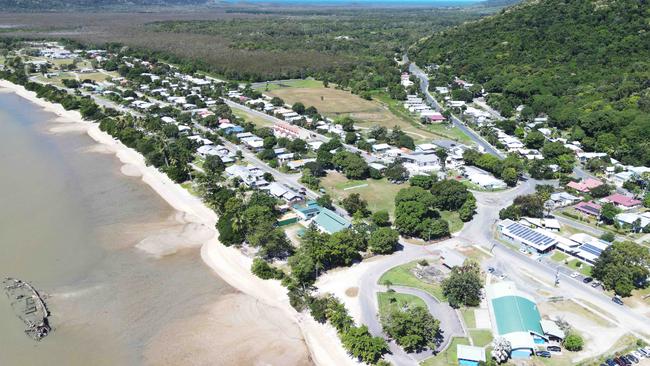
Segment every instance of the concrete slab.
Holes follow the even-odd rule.
[[[474,312],[475,314],[476,328],[485,329],[491,329],[491,322],[488,309],[475,309]]]

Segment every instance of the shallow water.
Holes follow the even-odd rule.
[[[135,247],[139,242],[168,233],[179,241],[183,240],[179,234],[184,228],[175,211],[138,178],[126,177],[120,173],[121,164],[113,155],[101,153],[92,139],[82,132],[52,133],[54,116],[16,95],[0,92],[0,277],[12,276],[29,281],[49,296],[47,301],[52,313],[51,323],[56,330],[41,342],[34,342],[23,333],[23,325],[12,312],[7,299],[0,295],[0,365],[101,365],[186,364],[190,360],[204,360],[192,364],[213,364],[208,356],[215,351],[227,356],[219,364],[238,364],[237,359],[247,359],[236,345],[223,344],[227,349],[212,349],[209,343],[187,350],[197,335],[218,340],[210,326],[231,318],[226,310],[214,315],[213,310],[224,307],[224,301],[252,305],[253,309],[234,325],[256,329],[265,319],[256,319],[255,313],[272,312],[268,317],[282,318],[249,297],[239,294],[211,271],[201,260],[198,248],[185,249],[159,259],[148,255]],[[298,354],[288,364],[307,364],[309,359],[298,332],[294,344],[272,344],[274,348],[293,347]],[[180,333],[186,325],[195,327],[197,334],[169,337],[170,329]],[[255,352],[270,346],[261,340]],[[169,352],[173,357],[159,357],[159,352]],[[265,351],[258,356],[263,361]]]

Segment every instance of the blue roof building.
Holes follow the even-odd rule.
[[[319,205],[316,201],[311,200],[303,204],[297,204],[292,207],[298,216],[303,220],[308,220],[314,217],[319,214],[323,207]]]

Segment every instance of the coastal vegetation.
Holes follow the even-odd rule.
[[[546,115],[550,126],[564,131],[563,135],[582,144],[583,150],[605,152],[625,164],[650,166],[650,116],[650,92],[648,88],[650,51],[647,35],[648,4],[632,0],[619,0],[603,2],[588,0],[569,1],[561,0],[523,2],[496,15],[439,32],[414,46],[409,54],[420,65],[440,65],[433,70],[433,85],[445,85],[457,77],[477,84],[473,87],[483,87],[488,94],[487,102],[505,117],[516,117],[529,123],[537,116]],[[526,141],[532,147],[539,143],[532,137]],[[521,105],[526,106],[519,114],[516,109]]]

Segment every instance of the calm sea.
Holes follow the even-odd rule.
[[[134,248],[135,243],[154,233],[178,227],[173,210],[147,186],[135,178],[128,178],[119,173],[120,164],[113,155],[87,151],[97,146],[86,134],[76,133],[54,135],[50,133],[52,115],[16,95],[0,92],[0,277],[12,276],[29,281],[48,295],[55,332],[40,342],[33,341],[23,333],[23,324],[15,316],[5,296],[0,293],[0,365],[135,365],[144,363],[142,354],[148,343],[166,324],[198,313],[201,308],[235,291],[203,265],[198,249],[187,250],[161,259],[155,259]]]
[[[388,6],[392,7],[407,6],[447,7],[453,7],[473,5],[483,2],[485,0],[226,0],[225,2],[239,4],[253,3],[258,4],[277,4],[300,5],[336,6],[344,5],[349,6]]]

